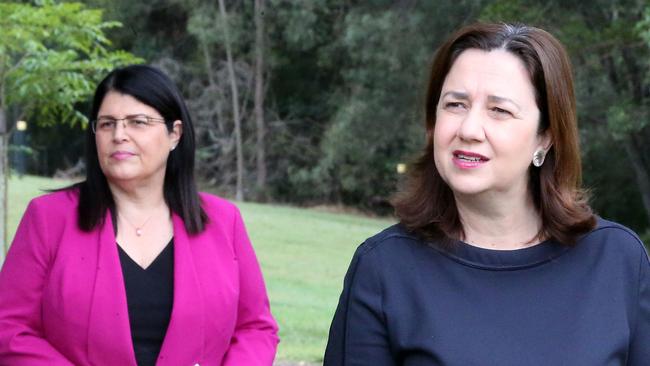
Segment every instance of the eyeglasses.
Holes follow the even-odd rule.
[[[96,120],[91,121],[91,126],[93,133],[97,134],[100,133],[111,133],[116,130],[118,121],[123,121],[123,127],[131,131],[144,131],[158,123],[166,123],[165,119],[152,117],[144,115],[136,115],[132,116],[128,116],[124,118],[118,119],[110,117],[101,117]]]

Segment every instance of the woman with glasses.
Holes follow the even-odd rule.
[[[271,365],[278,341],[276,324],[271,314],[262,275],[239,212],[233,204],[212,195],[198,193],[194,180],[195,141],[191,119],[180,93],[170,79],[158,70],[148,66],[136,65],[114,70],[98,86],[93,100],[91,127],[87,132],[86,179],[66,189],[34,199],[29,205],[19,227],[0,274],[0,365]]]
[[[400,223],[367,240],[356,251],[345,280],[343,291],[332,323],[324,362],[325,366],[379,365],[516,366],[570,365],[575,366],[650,366],[650,261],[639,238],[626,227],[594,216],[580,185],[581,171],[575,101],[570,61],[563,47],[551,34],[531,26],[503,24],[473,24],[458,30],[438,49],[431,67],[426,104],[426,144],[404,187],[393,202]]]

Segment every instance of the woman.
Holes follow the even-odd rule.
[[[559,42],[545,31],[528,26],[501,24],[476,24],[462,28],[439,48],[432,65],[426,108],[427,145],[418,161],[413,166],[405,189],[395,197],[394,204],[400,223],[365,241],[355,253],[332,325],[324,365],[534,365],[650,365],[650,264],[642,243],[631,230],[594,216],[579,187],[581,173],[573,86],[568,56]]]
[[[193,176],[195,142],[191,120],[181,94],[168,77],[153,67],[136,65],[114,70],[98,86],[93,100],[91,128],[87,132],[86,180],[69,188],[34,199],[29,205],[16,234],[0,275],[0,365],[271,365],[278,341],[276,324],[271,315],[262,276],[240,215],[235,206],[215,196],[197,193]]]

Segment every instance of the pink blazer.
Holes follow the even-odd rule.
[[[132,365],[136,364],[131,338],[124,283],[110,215],[106,217],[104,225],[90,233],[80,231],[76,224],[77,194],[70,192],[57,192],[34,199],[29,205],[17,231],[0,274],[0,365]],[[173,216],[174,238],[174,297],[171,318],[157,363],[161,366],[204,365],[272,365],[278,341],[278,326],[272,317],[261,272],[238,209],[231,203],[211,195],[201,194],[203,206],[210,219],[205,231],[195,236],[188,236],[178,215]]]

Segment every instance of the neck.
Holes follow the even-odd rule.
[[[499,250],[507,250],[518,249],[531,246],[539,243],[538,237],[541,227],[541,218],[535,206],[531,195],[524,190],[524,194],[514,194],[498,195],[488,193],[481,195],[466,196],[455,194],[455,200],[464,232],[464,240],[472,245],[485,248]]]
[[[109,187],[113,197],[117,211],[136,220],[138,217],[150,215],[161,210],[167,211],[168,208],[164,198],[162,185],[146,185],[137,187],[126,184],[109,183]]]

